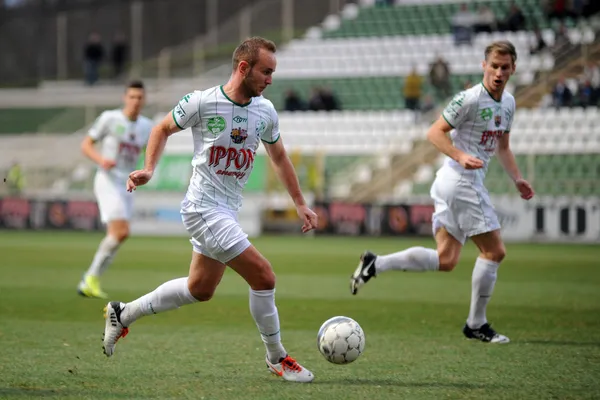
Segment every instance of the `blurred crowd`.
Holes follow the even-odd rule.
[[[552,90],[551,95],[547,100],[552,104],[547,104],[556,108],[569,107],[597,107],[600,99],[600,66],[595,61],[589,61],[585,66],[581,74],[575,79],[568,79],[564,76],[560,77]]]
[[[85,83],[92,86],[98,82],[100,75],[100,69],[106,61],[112,67],[111,75],[113,79],[119,79],[123,73],[127,59],[129,48],[125,36],[121,33],[115,33],[108,51],[103,42],[101,35],[93,31],[89,36],[86,44],[83,50],[84,68],[84,75]]]
[[[514,1],[509,4],[508,8],[503,16],[496,16],[488,5],[480,4],[476,12],[472,11],[466,3],[461,4],[458,12],[454,14],[451,20],[452,30],[456,44],[470,44],[474,33],[483,32],[509,31],[513,32],[525,30],[529,27],[539,33],[534,21],[528,21],[521,7]],[[541,0],[540,5],[547,19],[561,21],[556,33],[566,35],[566,29],[564,22],[566,18],[576,20],[585,15],[591,0]],[[540,33],[539,38],[543,40]]]
[[[330,88],[326,87],[314,86],[311,91],[311,94],[307,102],[294,89],[290,89],[286,92],[284,109],[287,111],[328,111],[341,110],[341,104],[338,98]]]

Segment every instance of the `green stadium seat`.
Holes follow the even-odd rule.
[[[445,3],[433,5],[426,4],[418,5],[408,5],[393,7],[376,7],[362,8],[357,17],[352,20],[344,20],[338,30],[330,31],[324,34],[325,38],[372,36],[408,35],[415,34],[445,34],[450,32],[450,20],[459,8],[460,0],[453,3]],[[530,29],[535,25],[545,29],[549,27],[549,21],[543,17],[538,0],[516,0],[517,4],[521,7]],[[488,4],[498,19],[505,17],[512,0],[495,0],[483,2],[467,2],[471,10],[476,12],[480,4]],[[572,28],[575,24],[574,20],[568,19],[567,26]]]

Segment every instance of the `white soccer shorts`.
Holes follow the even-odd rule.
[[[441,227],[445,227],[448,232],[460,242],[464,244],[467,238],[500,229],[500,224],[496,213],[487,190],[482,184],[473,184],[470,179],[461,179],[460,175],[449,173],[438,174],[431,187],[431,196],[434,201],[435,208],[432,226],[434,235]]]
[[[106,224],[111,221],[116,220],[130,220],[133,212],[133,193],[127,192],[125,184],[110,178],[104,171],[97,171],[94,181],[94,192],[98,205],[102,222]]]
[[[191,238],[190,240],[194,251],[219,261],[225,264],[239,255],[250,246],[248,236],[241,227],[237,219],[237,214],[235,211],[222,207],[209,208],[201,207],[193,203],[186,199],[181,202],[181,214],[183,223]]]

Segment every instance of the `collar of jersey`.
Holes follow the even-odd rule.
[[[224,95],[226,99],[235,105],[241,107],[245,107],[251,104],[252,100],[252,98],[251,97],[250,101],[244,104],[238,103],[233,100],[225,93],[223,89],[223,85],[221,85],[220,88],[221,91],[223,95]]]
[[[482,80],[480,83],[481,85],[487,93],[492,100],[497,103],[502,103],[502,98],[504,93],[504,90],[501,97],[501,100],[496,100],[492,95],[484,84]]]

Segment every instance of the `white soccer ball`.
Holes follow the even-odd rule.
[[[336,316],[324,322],[319,330],[317,340],[317,345],[320,352],[329,362],[336,364],[347,364],[353,362],[363,353],[365,346],[365,336],[363,331],[359,324],[354,320],[348,317],[342,316]]]

